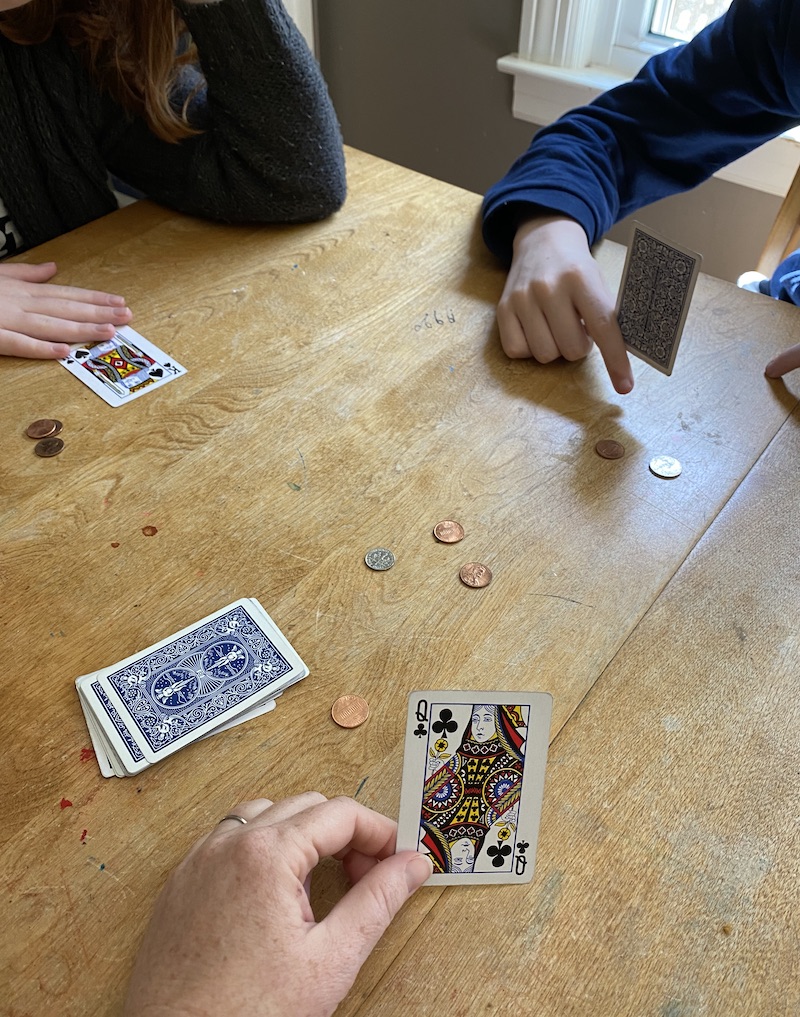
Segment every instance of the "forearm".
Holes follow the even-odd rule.
[[[202,113],[203,133],[174,146],[161,143],[140,123],[132,124],[108,154],[110,169],[152,197],[180,210],[229,220],[302,221],[321,218],[337,209],[345,197],[344,164],[339,128],[322,77],[300,34],[278,0],[216,0],[212,3],[182,2],[177,4],[196,43],[208,89],[196,103]]]
[[[647,64],[635,80],[602,95],[589,106],[574,111],[542,131],[506,176],[487,193],[484,205],[484,236],[491,249],[508,260],[517,221],[543,209],[563,213],[580,222],[592,244],[617,220],[651,202],[696,185],[724,165],[798,122],[800,101],[786,81],[800,77],[800,16],[791,0],[748,0],[734,3],[728,15],[685,46],[662,53]]]

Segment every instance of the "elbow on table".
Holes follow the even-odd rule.
[[[347,190],[345,174],[342,168],[342,172],[334,177],[327,177],[311,184],[298,195],[296,216],[290,221],[301,222],[312,222],[324,220],[340,210],[346,199]]]
[[[311,222],[323,220],[337,212],[343,206],[347,193],[346,170],[343,150],[339,144],[334,146],[321,146],[313,158],[307,159],[302,169],[286,182],[288,190],[292,193],[288,204],[294,206],[294,213],[288,221],[298,222]]]
[[[263,179],[252,178],[249,186],[230,189],[237,195],[233,206],[223,218],[229,218],[233,221],[248,221],[266,224],[297,224],[324,220],[339,210],[346,199],[347,189],[345,169],[343,160],[314,167],[302,173],[279,175],[266,173]]]

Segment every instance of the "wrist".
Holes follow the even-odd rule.
[[[531,241],[541,239],[543,235],[551,236],[556,234],[572,243],[588,246],[588,238],[582,225],[576,220],[562,213],[543,211],[520,220],[515,234],[513,243],[514,253]]]

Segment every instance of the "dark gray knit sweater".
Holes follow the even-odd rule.
[[[279,0],[223,0],[211,5],[177,4],[196,43],[207,87],[192,104],[190,119],[206,132],[173,145],[155,138],[142,121],[128,116],[109,96],[100,93],[60,35],[36,46],[20,46],[0,37],[0,194],[27,247],[34,246],[113,210],[117,203],[107,184],[109,172],[159,202],[183,212],[226,221],[298,222],[322,219],[339,208],[345,197],[344,161],[338,124],[317,64]],[[190,70],[182,77],[181,92],[193,87],[197,74]]]

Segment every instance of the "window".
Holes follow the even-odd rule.
[[[518,52],[501,58],[497,68],[514,76],[513,116],[540,125],[548,124],[576,106],[587,104],[601,92],[632,78],[651,55],[689,39],[729,8],[731,0],[523,0]],[[789,133],[736,161],[716,176],[781,196],[787,192],[800,160],[800,144]]]
[[[730,0],[656,0],[650,23],[650,33],[679,41],[688,41],[709,24],[726,12],[730,4]]]
[[[659,51],[689,40],[708,24],[727,11],[732,0],[619,0],[611,5],[610,17],[599,27],[593,58],[631,74],[637,71],[648,57]]]

